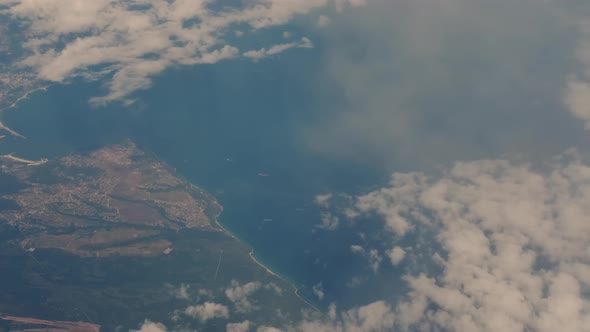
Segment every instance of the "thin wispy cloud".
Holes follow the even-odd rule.
[[[528,0],[522,1],[498,0],[493,7],[485,0],[410,0],[392,1],[374,0],[363,8],[332,17],[330,24],[322,29],[322,65],[314,87],[321,102],[314,114],[316,118],[299,131],[300,143],[321,157],[377,165],[386,168],[422,169],[459,160],[489,158],[502,158],[508,155],[542,160],[559,153],[570,146],[584,134],[583,126],[590,118],[588,73],[571,71],[578,68],[572,59],[588,58],[588,33],[581,33],[580,17],[565,15],[569,2]],[[568,113],[563,102],[564,94],[568,95],[567,103],[575,118]],[[329,99],[324,95],[337,96]]]
[[[290,49],[295,48],[313,48],[313,43],[308,38],[304,37],[300,41],[288,43],[278,44],[274,45],[267,49],[263,48],[258,50],[252,50],[244,52],[243,56],[254,60],[258,60],[281,53]]]

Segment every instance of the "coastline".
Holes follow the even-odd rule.
[[[219,203],[215,197],[198,186],[194,184],[187,178],[181,174],[178,173],[175,168],[171,167],[168,163],[161,159],[152,151],[138,145],[141,149],[163,163],[167,167],[177,176],[188,183],[191,189],[199,191],[201,194],[205,194],[211,198],[216,204],[217,210],[213,219],[214,224],[223,232],[235,240],[250,246],[244,241],[243,241],[219,222],[219,217],[223,212],[223,206]],[[254,255],[254,249],[251,249],[249,255],[253,262],[264,269],[268,273],[275,277],[280,279],[289,285],[293,288],[293,292],[297,298],[317,312],[321,313],[322,311],[299,294],[299,288],[295,286],[295,285],[286,278],[277,273],[259,261]]]
[[[168,167],[174,171],[175,176],[179,176],[189,183],[191,187],[211,197],[215,203],[217,210],[216,217],[211,219],[219,229],[232,238],[251,247],[249,244],[239,238],[219,222],[218,217],[223,213],[223,206],[216,200],[214,196],[205,191],[201,188],[193,184],[186,178],[175,171],[177,170],[166,163],[153,152],[141,147],[145,151],[152,154],[157,160],[161,161]],[[249,255],[253,262],[262,268],[271,275],[282,280],[293,288],[293,292],[297,298],[317,312],[322,312],[316,306],[311,303],[300,294],[300,290],[295,284],[279,274],[275,272],[256,258],[254,249],[250,250]],[[42,86],[28,91],[19,97],[10,105],[4,108],[0,109],[0,129],[15,137],[23,139],[27,139],[27,137],[8,127],[1,121],[3,113],[17,107],[18,103],[30,97],[35,91],[48,91],[48,86]],[[48,161],[44,158],[39,160],[30,160],[17,157],[10,153],[5,155],[0,155],[0,158],[6,158],[16,162],[24,163],[29,166],[38,166]],[[5,136],[0,135],[0,139]]]
[[[15,131],[5,125],[4,125],[2,121],[0,121],[0,130],[4,130],[13,136],[18,137],[24,139],[26,139],[26,137]],[[1,110],[0,113],[2,112]]]
[[[250,257],[253,261],[255,263],[262,268],[268,273],[275,277],[280,279],[289,285],[293,288],[293,292],[297,298],[298,298],[303,302],[312,308],[317,312],[321,312],[322,311],[299,294],[299,288],[294,285],[294,284],[284,277],[275,272],[271,269],[259,261],[254,255],[254,249],[250,249],[252,250],[248,253]],[[245,243],[241,240],[222,225],[216,217],[214,222],[218,227],[222,229],[222,231],[234,239],[243,243]],[[224,208],[220,208],[222,209],[220,215]]]
[[[11,105],[0,110],[0,130],[4,130],[10,134],[10,135],[23,139],[28,139],[23,135],[15,131],[3,124],[1,120],[2,111],[3,112],[9,110],[16,107],[16,106],[20,101],[28,98],[30,94],[31,94],[38,91],[47,91],[48,87],[44,86],[42,87],[36,88],[26,92],[25,94],[15,100]]]
[[[0,110],[0,112],[16,107],[17,104],[22,100],[26,99],[31,94],[38,91],[47,91],[48,87],[44,86],[41,87],[32,89],[33,90],[28,91],[23,95],[15,100],[11,105],[5,108]]]
[[[13,154],[7,154],[5,155],[1,155],[0,158],[6,158],[16,162],[18,162],[26,164],[29,166],[36,166],[41,165],[49,161],[47,160],[49,159],[43,158],[39,160],[30,160],[14,156]]]

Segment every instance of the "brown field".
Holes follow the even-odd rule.
[[[0,320],[7,321],[10,323],[11,327],[10,331],[36,331],[53,332],[51,331],[60,332],[100,332],[100,325],[83,322],[52,321],[33,318],[12,316],[0,314]]]
[[[192,196],[187,192],[185,191],[175,190],[171,190],[173,191],[159,192],[152,192],[150,196],[151,199],[156,200],[167,201],[172,202],[189,201],[194,200]]]
[[[164,250],[172,246],[171,242],[167,240],[156,240],[154,241],[138,243],[126,246],[118,247],[112,247],[104,249],[98,251],[98,256],[102,257],[107,256],[115,255],[128,256],[151,256],[163,254]]]
[[[122,245],[118,245],[131,240],[137,240],[159,234],[157,231],[145,230],[139,230],[132,228],[118,228],[111,230],[81,231],[70,234],[41,234],[33,238],[26,242],[26,246],[37,248],[56,248],[61,249],[67,252],[81,256],[106,256],[115,254],[128,255],[148,255],[159,254],[170,245],[170,242],[162,240],[153,241],[149,239],[145,242]]]
[[[164,219],[158,209],[148,206],[145,204],[112,199],[110,203],[111,207],[118,209],[120,215],[123,223],[142,225],[161,227],[168,227],[170,226],[166,219]]]

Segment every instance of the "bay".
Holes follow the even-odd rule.
[[[0,145],[2,152],[13,152],[25,158],[50,158],[73,152],[89,150],[130,137],[176,169],[178,173],[215,195],[224,207],[220,222],[239,238],[253,248],[258,259],[301,289],[302,295],[323,308],[334,300],[345,307],[379,298],[383,290],[373,284],[353,289],[346,286],[366,264],[362,259],[351,259],[350,244],[359,239],[354,231],[323,232],[316,227],[321,221],[320,211],[314,203],[315,195],[330,192],[362,193],[369,185],[382,181],[385,175],[369,165],[344,163],[313,154],[298,138],[302,128],[314,117],[314,108],[318,107],[309,81],[315,71],[312,52],[298,54],[294,52],[280,59],[253,64],[245,61],[236,61],[192,68],[173,69],[155,78],[153,87],[134,96],[137,101],[130,106],[114,104],[101,108],[92,107],[87,100],[103,91],[101,82],[89,83],[81,82],[65,85],[54,85],[44,92],[38,92],[4,115],[5,124],[27,136],[27,140],[7,140]],[[326,291],[326,298],[318,302],[311,289],[320,282]]]

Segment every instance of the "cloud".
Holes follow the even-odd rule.
[[[273,282],[267,283],[269,284],[264,285],[264,289],[270,290],[274,291],[277,295],[281,296],[283,293],[283,289],[274,283]]]
[[[185,284],[181,284],[178,289],[175,289],[173,293],[176,298],[181,299],[189,299],[190,297],[189,293],[190,285]]]
[[[351,252],[357,254],[364,254],[365,252],[364,248],[362,246],[358,245],[351,245],[350,248]]]
[[[416,212],[411,202],[415,201],[416,197],[419,193],[420,186],[425,180],[424,174],[405,174],[395,173],[391,180],[391,186],[374,191],[363,196],[358,197],[356,204],[358,211],[362,213],[375,212],[385,217],[386,223],[386,228],[390,231],[401,236],[405,235],[413,227],[406,216],[414,216],[421,217]],[[389,197],[397,197],[401,200],[399,204],[392,205]]]
[[[198,293],[197,293],[200,298],[213,298],[214,296],[213,291],[209,289],[204,289],[202,288],[198,290]]]
[[[298,132],[301,144],[321,157],[368,165],[388,171],[392,169],[429,169],[458,160],[516,157],[538,160],[546,159],[575,144],[585,135],[583,128],[566,112],[563,103],[564,79],[571,73],[577,38],[569,18],[559,14],[563,1],[499,0],[497,6],[490,7],[487,0],[410,0],[394,1],[376,0],[367,2],[366,6],[333,17],[329,29],[322,29],[316,42],[322,44],[322,52],[318,52],[321,65],[314,88],[319,101],[312,120]],[[580,88],[575,104],[583,104],[585,95]],[[577,113],[587,117],[587,108],[578,107]]]
[[[387,252],[387,254],[390,259],[392,265],[396,266],[401,263],[405,256],[405,251],[401,248],[399,246],[395,246],[395,247]]]
[[[581,120],[585,122],[586,129],[590,129],[590,83],[576,80],[570,80],[568,83],[567,90],[565,98],[565,102],[568,108],[573,115]]]
[[[576,56],[579,65],[576,72],[568,78],[564,99],[565,104],[573,116],[583,121],[587,130],[590,130],[590,100],[587,93],[590,92],[590,20],[583,13],[583,8],[574,8],[566,12],[566,17],[572,21],[577,23],[578,30],[580,31],[580,36],[577,47]],[[586,9],[590,7],[586,4],[578,7],[586,6]]]
[[[8,2],[3,12],[27,27],[26,40],[22,43],[28,55],[17,64],[32,69],[42,81],[65,82],[75,77],[110,76],[107,94],[93,99],[93,103],[106,103],[127,98],[134,92],[151,86],[153,76],[171,67],[185,65],[210,64],[240,56],[237,47],[228,44],[224,36],[240,34],[248,28],[251,32],[287,23],[296,16],[330,5],[331,1],[325,0],[294,1],[268,0],[250,1],[242,7],[225,7],[215,10],[210,0],[185,0],[163,1],[133,0],[129,1],[95,0],[17,0]],[[305,37],[298,42],[281,44],[255,51],[246,52],[246,57],[257,58],[278,54],[292,47],[312,47],[311,41]]]
[[[348,217],[357,212],[351,209],[344,209],[341,211],[339,207],[344,206],[350,206],[351,196],[342,194],[335,195],[328,193],[317,195],[314,199],[314,203],[318,206],[321,211],[321,222],[314,227],[316,228],[328,231],[334,231],[340,228],[341,222],[341,217]],[[334,212],[342,212],[342,216],[336,214],[337,213]]]
[[[325,294],[323,289],[322,282],[320,282],[312,287],[312,290],[314,294],[320,301],[324,299]]]
[[[330,205],[330,201],[333,197],[333,194],[329,193],[325,194],[322,194],[318,195],[317,194],[314,200],[315,204],[319,206],[324,208],[328,208]]]
[[[331,305],[328,315],[322,320],[304,320],[293,326],[290,326],[284,330],[296,332],[313,332],[317,331],[332,332],[370,332],[391,331],[394,325],[394,315],[390,306],[381,300],[373,303],[343,312],[339,316],[336,312],[335,306]]]
[[[268,326],[259,326],[256,331],[259,332],[283,332],[279,329],[274,327]]]
[[[357,7],[366,5],[368,2],[368,0],[335,0],[336,10],[341,11],[347,6]]]
[[[205,322],[211,319],[218,318],[229,318],[229,310],[226,306],[219,304],[211,302],[205,302],[205,303],[197,305],[187,307],[184,311],[184,315],[190,316],[197,319],[202,322]]]
[[[152,322],[148,320],[145,320],[141,326],[139,330],[130,330],[130,332],[166,332],[168,331],[166,327],[163,324],[157,323]]]
[[[387,252],[392,264],[397,266],[409,253],[413,259],[406,264],[413,265],[403,277],[408,287],[406,293],[398,302],[391,304],[379,301],[338,313],[333,305],[323,319],[307,319],[281,329],[288,331],[475,331],[590,331],[590,222],[590,166],[572,149],[541,167],[501,160],[480,160],[456,163],[449,170],[433,175],[421,173],[395,173],[389,185],[356,198],[355,206],[359,217],[380,216],[392,244],[406,238],[416,244],[405,249],[395,245]],[[352,245],[349,250],[365,257],[380,257],[378,250]],[[319,283],[313,290],[323,291]]]
[[[381,263],[383,259],[379,253],[379,251],[375,249],[371,249],[368,254],[369,260],[369,264],[374,273],[377,273],[379,269]]]
[[[374,191],[358,198],[357,207],[362,214],[375,213],[383,217],[385,230],[391,234],[392,242],[400,236],[416,240],[423,248],[413,250],[435,250],[437,254],[430,264],[442,264],[442,268],[434,274],[432,269],[404,276],[409,288],[405,299],[392,308],[398,330],[498,331],[590,331],[590,300],[587,296],[590,286],[590,203],[590,167],[572,154],[557,159],[550,164],[547,171],[534,170],[530,166],[512,163],[504,160],[484,160],[456,163],[449,171],[437,176],[428,176],[422,173],[394,174],[389,186]],[[397,259],[404,256],[396,246],[389,253]]]
[[[350,245],[350,249],[352,253],[360,255],[368,259],[369,266],[375,274],[378,272],[380,265],[383,259],[378,250],[374,249],[368,250],[368,251],[360,245]]]
[[[250,330],[250,321],[247,320],[239,323],[228,323],[226,326],[226,332],[246,332]]]
[[[316,224],[316,228],[323,229],[321,230],[333,231],[338,229],[340,224],[340,220],[338,216],[336,216],[329,212],[322,212],[321,215],[321,223],[317,225]]]
[[[318,18],[317,25],[320,29],[321,28],[328,26],[331,22],[331,19],[328,17],[324,15],[321,15]]]
[[[225,290],[225,294],[228,299],[235,305],[237,312],[242,313],[246,313],[257,309],[257,307],[247,298],[261,288],[261,282],[251,282],[241,285],[238,281],[232,280],[231,282],[231,286]]]
[[[391,330],[394,326],[395,314],[391,306],[383,301],[377,301],[366,305],[351,309],[338,313],[334,304],[329,305],[329,312],[321,319],[312,319],[308,318],[288,325],[277,327],[266,325],[261,325],[256,328],[256,332],[273,332],[277,331],[302,332],[315,332],[319,331],[328,332],[378,332]],[[238,323],[230,323],[226,324],[226,332],[242,332],[249,331],[255,327],[251,322],[246,320]],[[164,325],[145,320],[141,330],[134,332],[164,332],[168,331]]]
[[[274,45],[267,49],[263,48],[258,50],[252,50],[244,52],[243,55],[244,56],[251,59],[256,61],[264,58],[278,54],[290,49],[295,48],[313,48],[313,43],[308,38],[304,37],[298,42],[295,42],[279,44]]]

